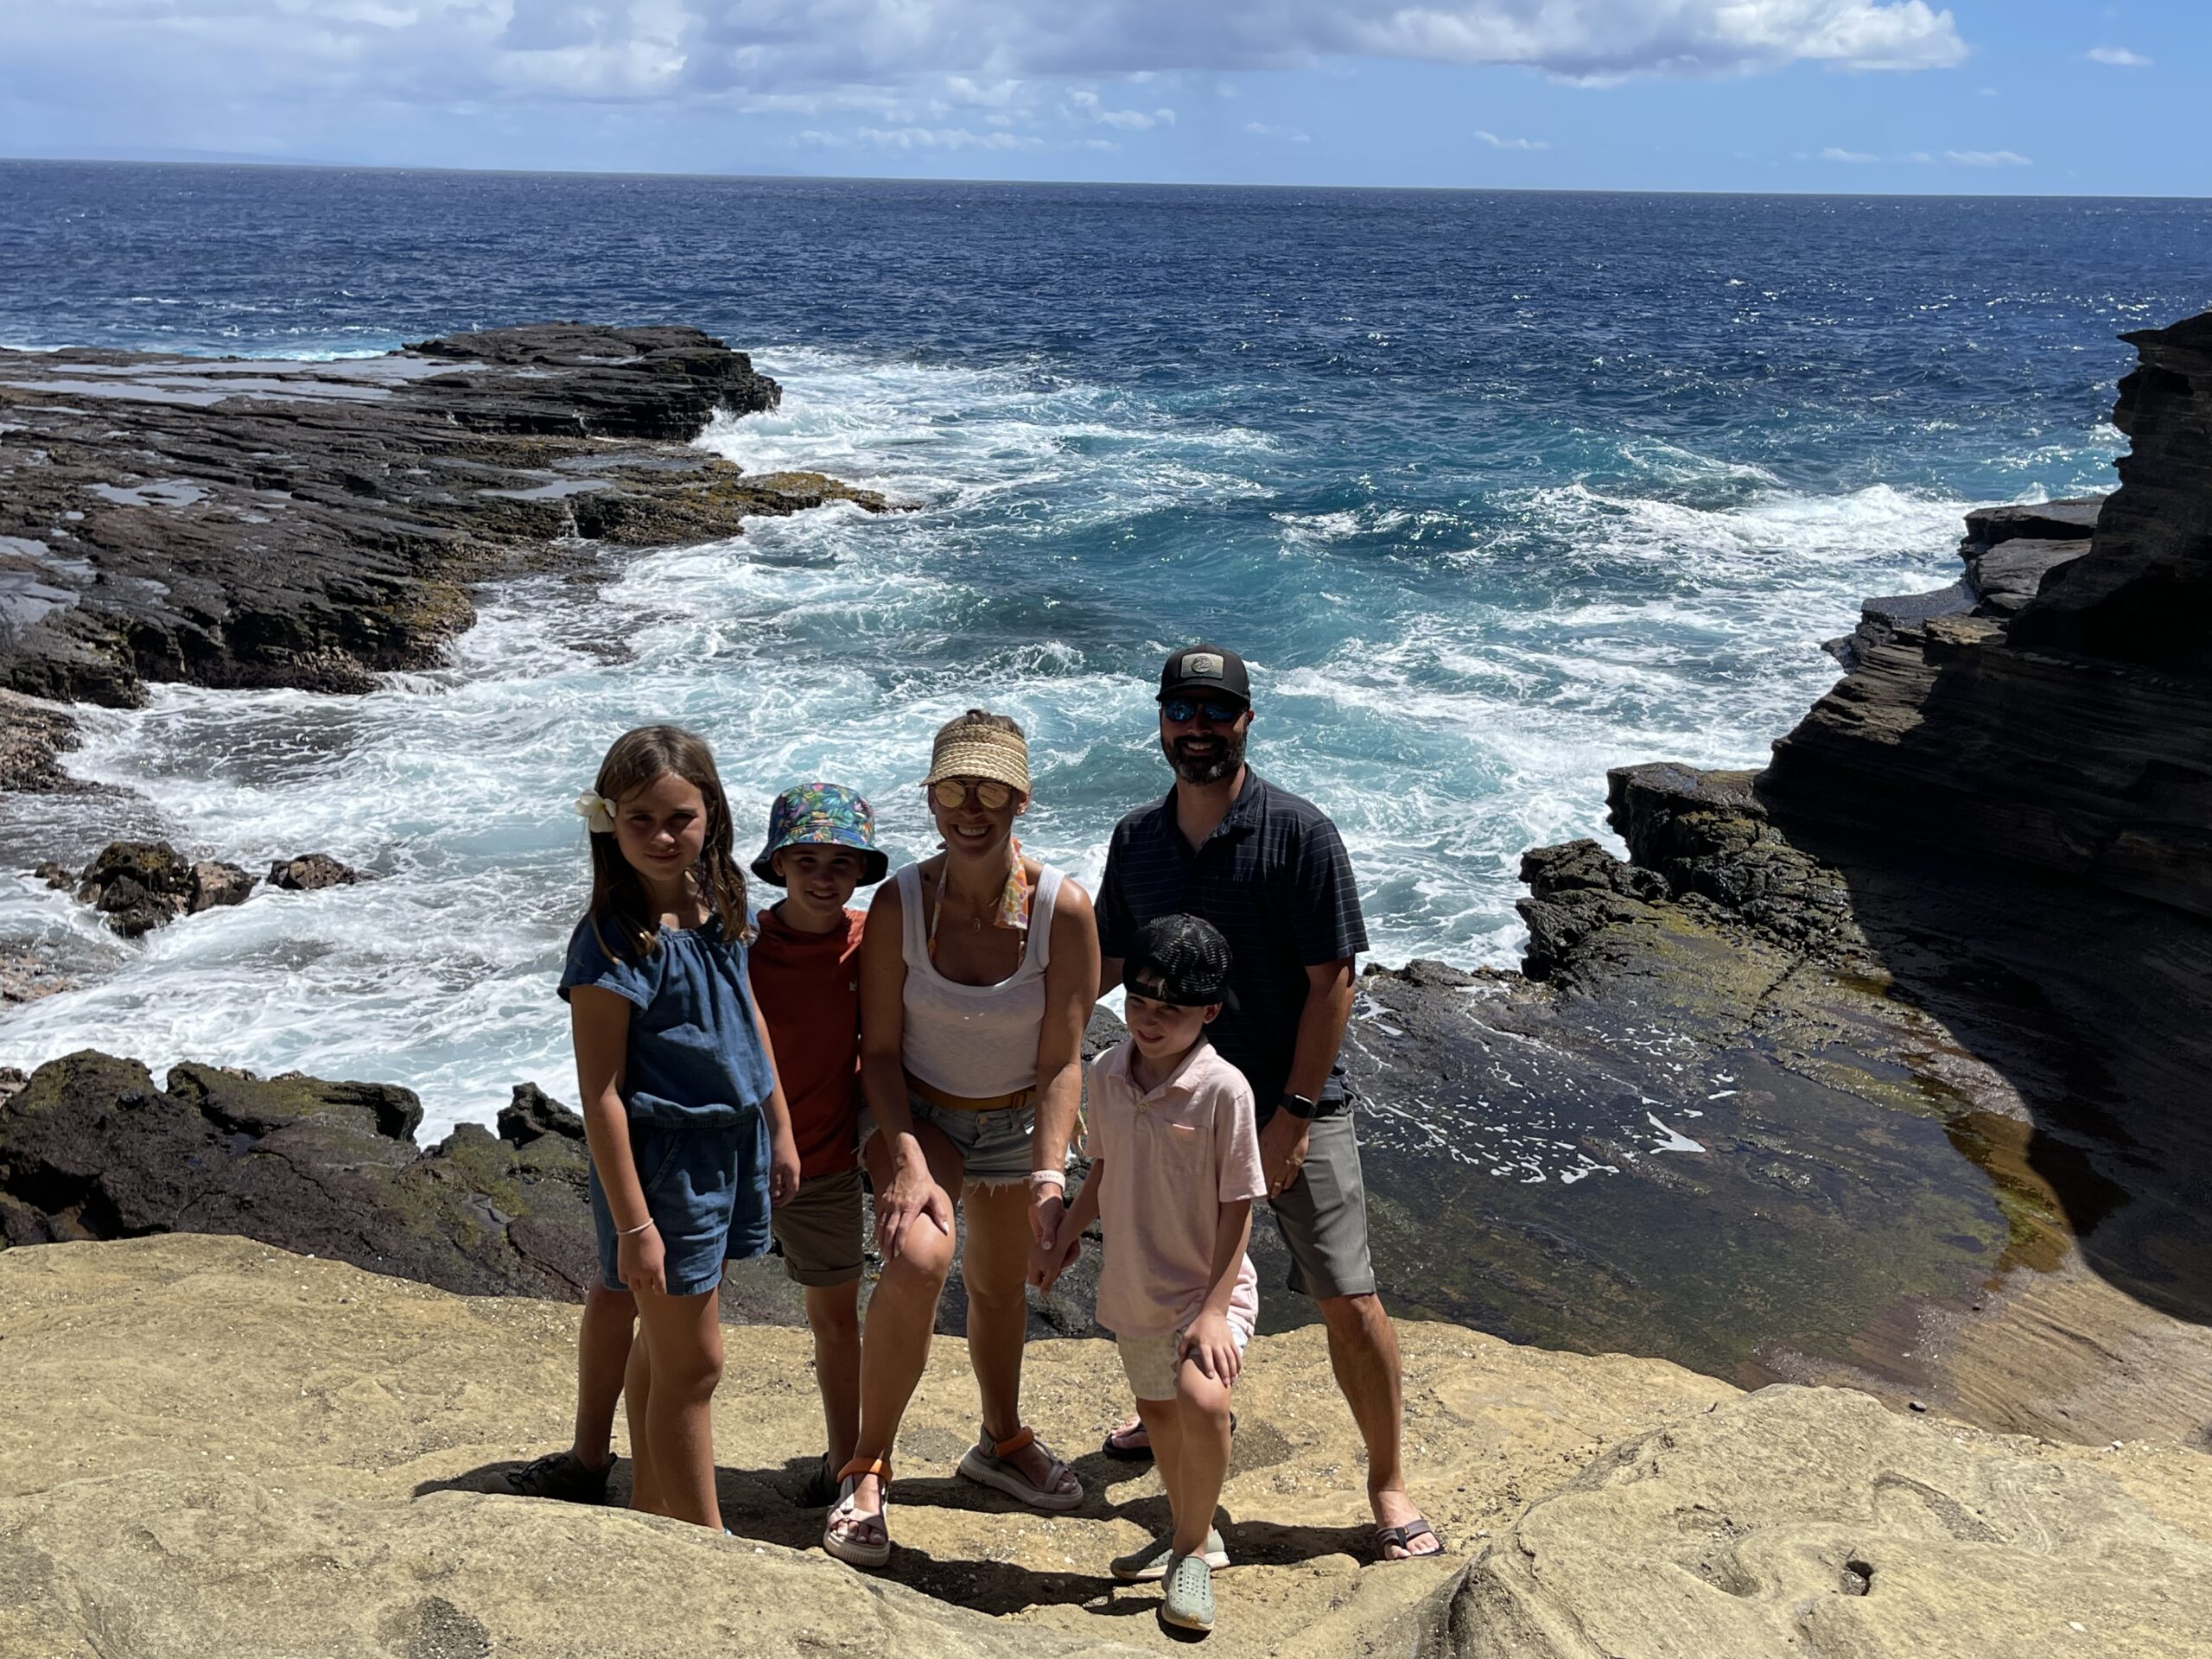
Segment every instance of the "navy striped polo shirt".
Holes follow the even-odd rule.
[[[1175,792],[1122,818],[1113,831],[1096,909],[1103,956],[1126,959],[1142,924],[1159,914],[1185,912],[1202,917],[1222,932],[1234,954],[1229,981],[1242,1006],[1224,1010],[1208,1033],[1220,1053],[1245,1074],[1264,1121],[1285,1089],[1295,1048],[1298,1025],[1310,989],[1306,968],[1356,956],[1368,947],[1355,880],[1342,840],[1331,820],[1310,802],[1269,784],[1248,767],[1243,785],[1226,816],[1198,849],[1191,849],[1176,824]],[[1324,1103],[1338,1107],[1348,1097],[1340,1065],[1322,1092]]]

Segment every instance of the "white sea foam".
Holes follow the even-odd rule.
[[[914,508],[879,517],[845,505],[750,524],[736,539],[645,556],[596,591],[548,581],[501,589],[444,665],[355,698],[158,687],[143,711],[86,710],[74,772],[139,792],[149,807],[57,796],[0,834],[23,864],[54,851],[85,856],[123,823],[247,864],[321,848],[376,879],[311,896],[267,892],[123,945],[60,893],[0,883],[0,930],[50,940],[86,982],[0,1017],[0,1063],[31,1065],[89,1042],[164,1065],[181,1058],[404,1082],[424,1096],[427,1135],[491,1115],[524,1077],[567,1093],[567,1029],[551,982],[586,881],[582,830],[568,807],[620,730],[655,719],[683,720],[713,741],[746,836],[770,791],[806,775],[836,775],[874,798],[894,860],[925,854],[934,839],[915,786],[936,725],[975,702],[1013,713],[1031,729],[1039,789],[1025,840],[1094,885],[1114,818],[1164,788],[1147,677],[1164,650],[1197,633],[1250,642],[1260,704],[1255,761],[1338,818],[1361,877],[1375,954],[1510,963],[1519,953],[1517,859],[1529,844],[1603,831],[1605,767],[1643,759],[1751,765],[1834,676],[1816,642],[1850,626],[1860,596],[1948,581],[1962,503],[1876,486],[1835,497],[1791,495],[1762,472],[1650,442],[1624,447],[1621,484],[1536,483],[1463,510],[1446,498],[1315,499],[1301,461],[1269,434],[1194,404],[1079,383],[1033,367],[947,368],[792,348],[759,358],[787,389],[779,411],[713,425],[701,442],[751,470],[822,469]],[[1575,1179],[1604,1165],[1499,1166]]]

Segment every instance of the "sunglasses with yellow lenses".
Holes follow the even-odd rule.
[[[956,810],[965,804],[971,790],[977,803],[984,810],[997,810],[1004,808],[1014,798],[1015,791],[1004,784],[991,780],[944,779],[932,785],[932,792],[938,804],[947,810]]]

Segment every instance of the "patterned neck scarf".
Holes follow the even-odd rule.
[[[1009,837],[1010,868],[998,901],[993,925],[1027,933],[1032,915],[1035,889],[1027,874],[1019,839]],[[949,856],[941,866],[934,910],[926,941],[927,953],[933,963],[936,954],[938,926],[943,918],[950,867]]]

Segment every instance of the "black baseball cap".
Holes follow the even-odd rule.
[[[1237,653],[1213,644],[1199,643],[1171,653],[1162,668],[1159,701],[1179,696],[1208,694],[1230,696],[1249,706],[1251,700],[1246,664]]]
[[[1156,916],[1140,926],[1131,953],[1124,961],[1123,989],[1176,1007],[1204,1007],[1217,1003],[1233,1009],[1240,1006],[1228,982],[1232,955],[1227,941],[1213,925],[1200,918],[1185,912]]]

